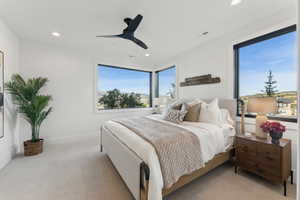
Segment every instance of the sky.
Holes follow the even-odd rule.
[[[172,88],[172,86],[171,88],[172,83],[176,83],[176,68],[175,67],[159,72],[159,96],[167,95],[167,93],[169,93]]]
[[[115,88],[120,90],[120,91],[125,93],[129,93],[133,92],[141,94],[149,94],[150,86],[149,72],[145,72],[130,70],[126,70],[118,68],[107,67],[105,66],[99,65],[97,69],[98,78],[98,82],[97,85],[98,91],[106,91],[115,89]]]
[[[272,70],[273,74],[273,78],[277,83],[277,89],[280,91],[296,91],[297,83],[297,72],[296,65],[297,61],[296,52],[296,32],[293,32],[277,37],[261,42],[248,46],[244,47],[240,49],[240,96],[246,95],[250,95],[254,94],[259,93],[264,89],[265,82],[267,79],[268,71]]]
[[[118,68],[114,68],[101,65],[99,65],[97,69],[97,73],[98,77],[97,87],[98,91],[105,91],[112,90],[116,88],[123,92],[128,93],[133,92],[141,94],[149,94],[150,87],[149,73],[145,72],[130,70],[126,70]],[[164,70],[159,73],[159,85],[160,85],[159,89],[160,95],[164,95],[169,92],[169,90],[171,87],[171,83],[175,83],[176,75],[175,68],[171,68],[168,70]]]

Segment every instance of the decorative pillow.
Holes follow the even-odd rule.
[[[203,122],[215,124],[220,124],[220,121],[221,111],[218,105],[218,99],[214,99],[213,101],[208,104],[203,102],[201,105],[201,109],[199,118],[199,122]]]
[[[176,104],[171,106],[172,109],[177,110],[181,110],[182,106],[182,103],[178,104]]]
[[[184,118],[183,121],[197,122],[199,121],[199,117],[201,108],[201,103],[197,102],[194,102],[190,104],[187,104],[187,113]]]
[[[222,124],[228,124],[234,126],[234,122],[231,117],[230,112],[226,109],[221,109],[221,111],[220,120]]]
[[[170,107],[177,110],[181,110],[182,103],[183,104],[188,102],[184,99],[177,99],[176,101],[170,104]]]
[[[183,105],[182,103],[181,110],[178,110],[171,108],[167,110],[163,117],[163,119],[171,122],[177,123],[181,123],[187,112],[187,107],[185,103]]]

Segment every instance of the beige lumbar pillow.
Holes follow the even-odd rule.
[[[201,104],[201,108],[199,118],[199,122],[202,122],[216,124],[220,124],[220,119],[221,111],[218,105],[218,99],[214,99],[213,101],[208,104],[204,102]]]
[[[201,108],[201,103],[199,102],[193,102],[188,104],[187,105],[187,113],[184,118],[184,121],[197,122],[199,121],[199,116]]]

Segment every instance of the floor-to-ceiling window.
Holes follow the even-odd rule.
[[[297,120],[297,51],[296,53],[297,39],[296,26],[291,26],[253,39],[234,46],[235,53],[236,83],[235,92],[237,98],[241,98],[247,105],[247,100],[251,97],[256,97],[273,96],[277,102],[277,112],[272,114],[271,117],[281,120],[296,122]],[[255,113],[247,113],[247,117],[255,116]]]
[[[158,71],[156,71],[156,78],[157,82],[156,87],[156,97],[163,98],[169,98],[173,99],[176,98],[176,67],[174,66]]]

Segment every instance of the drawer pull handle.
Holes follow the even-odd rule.
[[[259,168],[256,170],[261,173],[262,173],[264,172],[265,171]]]
[[[248,147],[244,146],[242,149],[242,151],[247,152],[248,151]]]
[[[271,161],[275,160],[271,157],[267,156],[266,155],[266,159],[270,160]]]

